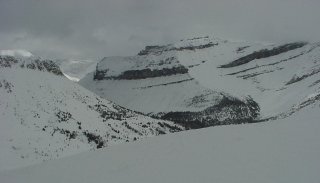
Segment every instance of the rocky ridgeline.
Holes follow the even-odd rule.
[[[59,76],[63,76],[63,74],[58,65],[57,65],[51,60],[42,60],[38,58],[35,58],[21,59],[17,57],[9,56],[0,56],[0,68],[9,67],[9,68],[16,67],[31,69],[36,70],[49,72]]]
[[[173,45],[157,46],[159,45],[153,46],[146,46],[144,50],[140,51],[138,54],[139,56],[148,55],[152,53],[158,55],[164,53],[162,52],[173,51],[182,51],[187,50],[196,51],[194,50],[209,48],[218,45],[218,43],[209,42],[209,43],[201,45],[196,46],[194,45],[178,47],[174,47]]]

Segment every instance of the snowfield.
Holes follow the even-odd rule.
[[[13,183],[21,182],[28,183],[55,183],[59,182],[78,183],[122,182],[157,183],[169,182],[176,183],[192,183],[196,182],[207,183],[217,182],[222,183],[268,183],[272,182],[283,183],[299,183],[303,182],[314,183],[319,183],[320,177],[319,171],[320,167],[320,143],[319,102],[285,119],[263,123],[212,127],[204,129],[177,133],[123,145],[114,146],[110,148],[88,153],[84,153],[58,160],[44,163],[40,165],[9,171],[0,172],[0,182]]]

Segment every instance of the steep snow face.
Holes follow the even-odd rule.
[[[125,145],[114,146],[107,150],[85,153],[35,166],[0,173],[0,180],[7,183],[23,182],[28,183],[54,183],[58,182],[79,183],[93,182],[97,183],[108,182],[131,182],[150,183],[177,182],[192,183],[196,182],[207,183],[217,182],[222,183],[234,183],[238,182],[253,183],[287,182],[294,183],[306,182],[311,183],[318,183],[320,179],[320,161],[319,157],[320,151],[319,140],[320,142],[319,101],[284,119],[263,123],[244,125],[221,126],[172,134]]]
[[[158,135],[183,130],[184,128],[171,122],[153,119],[142,115],[121,107],[107,100],[101,98],[65,78],[57,66],[53,62],[44,60],[27,60],[17,59],[13,57],[0,57],[0,153],[0,170],[10,169],[28,165],[46,160],[55,159],[81,152],[109,146],[109,145],[121,142],[134,141],[145,137]]]
[[[97,61],[91,60],[86,60],[70,59],[67,59],[63,60],[55,60],[55,61],[59,66],[61,69],[61,70],[66,77],[71,80],[77,82],[89,73],[94,71],[96,67]]]

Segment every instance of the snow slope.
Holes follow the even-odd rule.
[[[319,171],[320,167],[320,146],[319,99],[317,102],[284,119],[262,123],[214,127],[177,133],[123,145],[114,146],[110,148],[88,153],[84,153],[55,161],[48,162],[43,164],[11,171],[0,172],[0,181],[8,183],[24,182],[29,183],[40,183],[45,182],[49,183],[64,182],[72,183],[91,182],[99,183],[106,182],[153,182],[192,183],[196,182],[207,183],[215,182],[224,183],[236,183],[240,182],[251,183],[268,183],[272,182],[283,183],[299,183],[303,182],[318,183],[320,179]]]
[[[121,107],[110,101],[101,98],[64,77],[58,66],[53,61],[31,58],[27,59],[8,56],[0,56],[0,170],[11,169],[29,165],[47,160],[57,159],[63,157],[86,151],[109,146],[116,143],[123,142],[134,141],[145,137],[158,135],[183,130],[182,126],[176,125],[171,122],[153,119]]]

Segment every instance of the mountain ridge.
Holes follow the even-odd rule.
[[[1,137],[0,144],[1,148],[0,153],[0,171],[7,169],[12,169],[72,155],[78,153],[105,147],[122,142],[136,141],[143,138],[185,130],[182,126],[173,123],[169,121],[154,119],[128,109],[119,106],[109,100],[103,99],[75,83],[68,80],[62,73],[58,66],[52,60],[42,60],[37,58],[23,59],[7,56],[4,57],[0,56],[0,93]]]

